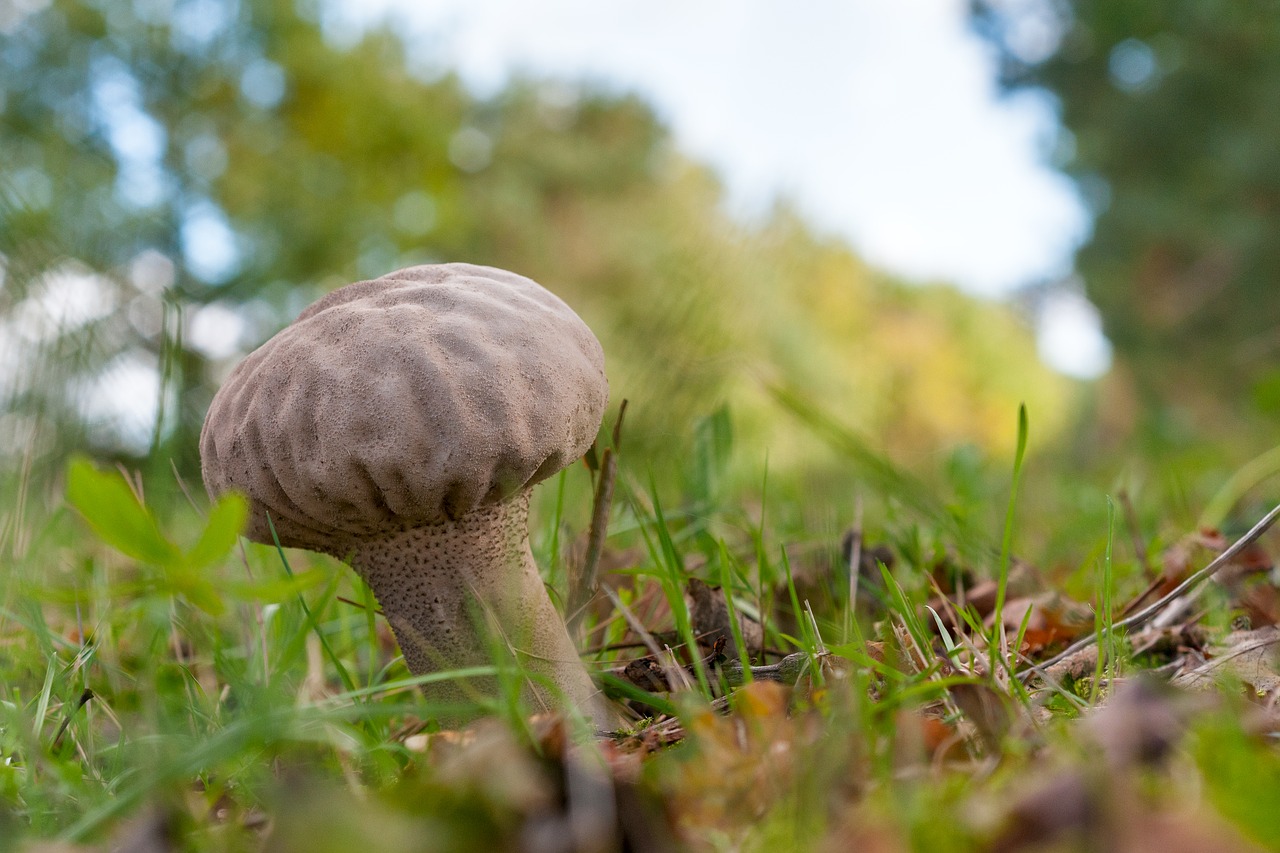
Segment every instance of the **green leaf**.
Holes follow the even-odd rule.
[[[240,494],[228,493],[218,499],[211,509],[204,529],[196,543],[186,555],[185,562],[192,569],[202,569],[213,565],[224,559],[234,546],[245,525],[248,515],[248,503]]]
[[[221,616],[226,610],[226,605],[220,590],[201,570],[186,567],[178,567],[166,572],[166,579],[172,590],[181,595],[192,604],[212,616]]]
[[[88,459],[75,457],[68,463],[66,499],[84,518],[97,537],[131,558],[150,564],[164,566],[174,565],[180,558],[180,550],[162,534],[151,514],[137,499],[121,475],[115,472],[99,471]]]

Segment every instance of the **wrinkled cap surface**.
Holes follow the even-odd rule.
[[[506,498],[565,467],[584,454],[596,435],[608,397],[601,346],[589,329],[565,303],[530,279],[498,269],[465,264],[416,266],[341,288],[322,298],[238,365],[213,399],[201,435],[202,473],[210,494],[236,489],[248,494],[252,508],[248,536],[271,543],[268,512],[283,545],[340,552],[362,537],[460,518],[472,510]]]

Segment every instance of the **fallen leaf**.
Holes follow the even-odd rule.
[[[740,658],[735,641],[728,607],[723,589],[719,587],[713,587],[696,578],[690,578],[686,586],[686,596],[694,635],[699,638],[699,642],[710,645],[722,638],[727,642],[723,654],[731,658]],[[759,623],[738,612],[739,630],[749,653],[763,646],[763,633]]]
[[[1232,632],[1221,647],[1211,646],[1213,657],[1203,664],[1175,676],[1171,682],[1176,686],[1198,690],[1211,689],[1222,676],[1230,676],[1249,685],[1260,694],[1268,694],[1280,689],[1280,675],[1277,671],[1277,656],[1280,652],[1280,627],[1270,626],[1256,630]]]

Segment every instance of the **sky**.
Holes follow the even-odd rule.
[[[771,0],[614,0],[609,2],[496,0],[350,0],[334,10],[326,26],[336,38],[392,14],[427,71],[455,70],[478,95],[497,91],[513,72],[579,81],[643,95],[670,126],[681,149],[717,170],[726,186],[730,211],[748,218],[781,196],[790,199],[818,227],[844,237],[868,262],[908,279],[953,282],[972,294],[1005,298],[1021,286],[1070,279],[1072,253],[1088,233],[1089,219],[1072,183],[1048,165],[1062,139],[1051,98],[1042,94],[1003,95],[997,87],[994,52],[966,27],[965,0],[810,0],[786,4]],[[1043,359],[1064,372],[1088,378],[1106,370],[1110,355],[1095,312],[1076,287],[1066,287],[1043,304],[1037,332]],[[1052,48],[1053,32],[1025,27],[1028,50]]]

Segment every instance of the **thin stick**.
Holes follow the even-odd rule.
[[[132,472],[125,466],[123,462],[117,462],[116,468],[123,478],[137,501],[141,504],[145,504],[145,496],[141,472],[136,471]]]
[[[1124,616],[1135,610],[1156,591],[1166,580],[1163,573],[1155,576],[1139,595],[1131,600],[1121,611],[1123,617]]]
[[[1073,644],[1063,651],[1049,659],[1016,673],[1019,679],[1024,680],[1034,674],[1039,673],[1073,654],[1093,645],[1103,636],[1109,636],[1118,630],[1132,628],[1146,623],[1172,601],[1211,576],[1264,534],[1280,516],[1279,504],[1249,531],[1203,568],[1193,573],[1171,591],[1144,609],[1112,625],[1110,629],[1087,637]]]
[[[202,507],[198,505],[178,469],[176,465],[176,461],[170,456],[170,463],[171,471],[178,486],[189,504],[197,513],[202,519],[206,518],[207,514]]]
[[[787,655],[775,664],[743,667],[741,660],[727,659],[717,666],[728,687],[740,687],[746,683],[746,672],[750,672],[753,681],[771,681],[786,685],[795,685],[808,669],[811,659],[807,652],[795,652]],[[654,692],[648,683],[642,683],[627,677],[625,666],[609,669],[607,673],[623,679],[650,692]]]
[[[364,611],[366,608],[365,604],[340,595],[335,595],[335,600]],[[376,616],[380,616],[384,615],[382,610],[374,606],[373,611]]]
[[[620,448],[621,429],[627,406],[627,400],[623,399],[612,433],[613,446],[604,450],[601,460],[594,497],[592,515],[585,557],[581,571],[572,582],[567,609],[569,634],[576,637],[588,605],[594,598],[598,590],[598,570],[606,538],[617,472],[617,454]]]
[[[617,469],[616,457],[611,448],[606,448],[603,453],[593,504],[593,510],[586,551],[582,568],[573,581],[566,610],[568,614],[568,625],[571,635],[576,635],[588,606],[595,596],[599,587],[598,570],[606,538]]]
[[[662,666],[669,685],[674,685],[680,682],[673,673],[680,668],[675,664],[675,657],[669,647],[665,647],[668,654],[664,655],[652,635],[612,589],[606,586],[601,589],[625,619],[630,627],[639,636],[654,659]]]
[[[584,654],[597,654],[609,651],[614,651],[635,648],[648,648],[647,642],[639,641],[633,642],[621,642],[598,646],[582,650]],[[719,628],[695,634],[693,639],[700,641],[719,632]],[[676,643],[672,648],[682,648],[684,643]],[[620,613],[617,618],[622,618]]]
[[[621,613],[615,612],[594,624],[589,631],[584,634],[583,640],[604,632],[616,621],[622,618]],[[596,653],[600,650],[598,649],[587,652],[592,654]]]
[[[1181,681],[1193,678],[1199,678],[1210,673],[1214,670],[1219,669],[1226,663],[1235,658],[1277,644],[1280,640],[1280,636],[1271,636],[1265,639],[1233,649],[1222,656],[1212,659],[1179,677]]]
[[[1127,490],[1121,489],[1118,494],[1118,499],[1123,509],[1126,523],[1133,543],[1135,554],[1142,568],[1145,575],[1150,576],[1152,571],[1146,547],[1141,532],[1139,521],[1131,498]]]

